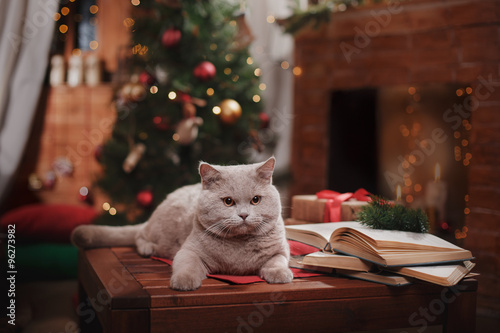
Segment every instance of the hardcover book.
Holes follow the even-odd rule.
[[[418,233],[399,231],[373,229],[362,226],[360,222],[334,222],[332,223],[323,223],[286,226],[287,238],[314,246],[326,252],[337,252],[357,257],[384,267],[400,266],[431,265],[439,263],[464,261],[473,259],[471,252],[444,240],[434,235],[426,233]]]

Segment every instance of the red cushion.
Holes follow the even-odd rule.
[[[97,211],[90,207],[61,204],[36,204],[24,206],[10,211],[0,217],[0,225],[5,233],[9,225],[15,224],[15,232],[16,240],[27,240],[48,242],[69,243],[72,230],[79,225],[86,224],[90,224],[97,215]]]

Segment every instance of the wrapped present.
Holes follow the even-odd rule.
[[[298,221],[305,221],[311,223],[346,221],[352,221],[356,220],[356,215],[371,199],[368,192],[362,188],[353,193],[343,193],[327,190],[321,191],[314,195],[297,195],[292,197],[292,206],[291,219]]]

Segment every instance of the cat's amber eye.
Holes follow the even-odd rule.
[[[259,196],[254,196],[251,201],[251,203],[252,205],[256,205],[260,203],[261,199],[261,197]]]
[[[234,205],[235,204],[234,200],[230,197],[226,197],[222,199],[225,205],[229,207]]]

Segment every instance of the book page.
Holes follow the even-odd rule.
[[[305,233],[309,233],[316,234],[324,238],[327,243],[330,238],[331,234],[336,230],[340,228],[347,227],[351,227],[360,226],[359,222],[335,222],[333,223],[317,223],[311,224],[291,225],[285,226],[285,230],[293,230],[300,231]]]
[[[432,234],[426,233],[417,233],[400,231],[375,229],[359,226],[353,226],[352,229],[374,240],[377,247],[397,247],[401,249],[407,248],[424,249],[430,247],[436,250],[440,249],[451,250],[463,250],[463,249],[451,243]]]
[[[397,271],[402,272],[417,273],[425,275],[446,278],[452,275],[455,271],[465,274],[469,272],[475,265],[469,261],[465,261],[463,264],[449,265],[422,266],[408,267],[403,267]]]

